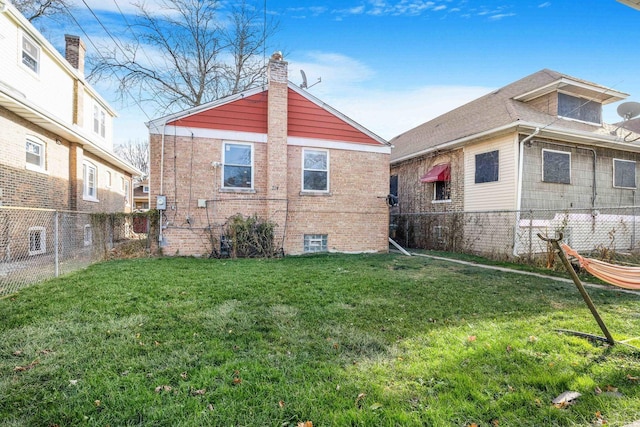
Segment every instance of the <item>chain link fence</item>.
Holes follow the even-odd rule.
[[[543,210],[475,212],[417,213],[391,214],[390,236],[404,246],[410,248],[445,251],[478,255],[498,260],[514,260],[534,264],[547,261],[549,254],[547,244],[538,238],[537,233],[554,238],[561,231],[564,241],[579,252],[607,260],[621,260],[636,264],[640,259],[640,207],[624,207],[620,208],[572,209],[563,211]]]
[[[132,239],[146,239],[149,228],[149,217],[120,214],[102,214],[36,209],[0,207],[0,297],[14,293],[27,285],[82,269],[97,261],[105,259],[116,246]]]

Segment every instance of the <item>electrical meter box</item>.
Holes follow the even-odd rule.
[[[159,210],[166,210],[166,196],[164,195],[158,195],[157,197],[156,204],[156,208]]]

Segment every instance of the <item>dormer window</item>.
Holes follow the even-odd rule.
[[[590,123],[598,124],[598,125],[602,123],[602,106],[600,103],[583,98],[577,97],[560,92],[558,92],[558,116]]]

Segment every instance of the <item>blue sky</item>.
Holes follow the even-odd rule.
[[[628,101],[640,101],[640,12],[613,0],[552,0],[548,1],[506,0],[358,0],[324,1],[246,0],[262,11],[266,3],[268,15],[279,19],[281,29],[273,41],[273,48],[283,51],[290,68],[289,80],[301,83],[300,68],[306,72],[310,86],[320,78],[322,82],[309,89],[312,94],[381,136],[388,139],[493,90],[544,68],[548,68],[630,94]],[[115,127],[115,143],[147,137],[144,122],[157,115],[150,107],[145,113],[131,101],[125,104],[118,103],[108,86],[98,85],[100,92],[121,113]],[[128,0],[86,0],[87,4],[113,29],[124,20],[116,5],[126,14],[134,11]],[[106,33],[89,13],[81,0],[74,0],[78,6],[77,19],[92,40],[109,43]],[[64,32],[86,37],[79,28],[51,29],[45,32],[54,45],[61,46]],[[604,118],[608,123],[617,121],[616,104],[605,107]],[[158,4],[161,0],[147,0],[148,5]],[[228,6],[232,0],[225,0],[221,3]]]

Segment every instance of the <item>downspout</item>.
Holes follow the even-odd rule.
[[[165,137],[167,121],[163,122],[161,141],[161,151],[160,174],[160,180],[159,195],[164,195],[163,181],[164,183],[164,161],[165,141]],[[158,209],[159,221],[158,219],[159,229],[158,240],[158,244],[161,245],[163,240],[163,232],[162,215],[162,211]]]
[[[517,232],[520,222],[520,216],[522,192],[523,179],[524,157],[524,144],[530,140],[534,137],[540,132],[540,128],[536,127],[533,133],[522,139],[519,143],[518,175],[517,185],[516,216],[516,221],[514,226],[513,243],[513,255],[517,257],[518,256],[517,251],[516,241],[518,233]]]

